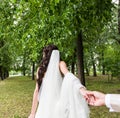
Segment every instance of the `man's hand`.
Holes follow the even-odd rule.
[[[97,91],[89,91],[87,92],[88,96],[92,96],[95,98],[93,99],[92,99],[89,97],[89,99],[87,99],[88,104],[94,106],[101,106],[105,105],[105,94]]]

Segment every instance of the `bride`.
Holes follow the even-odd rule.
[[[64,61],[60,61],[60,54],[58,48],[54,45],[49,45],[43,48],[43,57],[37,72],[36,79],[37,77],[36,85],[33,96],[33,100],[32,105],[31,112],[28,118],[89,118],[89,109],[84,97],[87,97],[86,91],[87,91],[83,85],[80,82],[78,78],[68,71],[67,67]]]

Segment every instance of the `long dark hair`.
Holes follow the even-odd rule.
[[[58,50],[57,46],[56,46],[52,44],[49,45],[44,47],[43,50],[43,57],[40,64],[38,68],[37,75],[38,75],[37,82],[38,84],[38,88],[40,88],[43,78],[48,66],[51,54],[53,50]]]

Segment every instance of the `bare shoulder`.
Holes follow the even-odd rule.
[[[66,63],[64,61],[60,61],[60,64],[58,65],[62,66],[66,66]]]
[[[60,71],[65,75],[68,71],[68,69],[66,63],[64,61],[60,61],[59,65],[60,67]]]

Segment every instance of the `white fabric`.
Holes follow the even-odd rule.
[[[73,80],[75,85],[78,89],[83,87],[84,88],[85,88],[81,83],[79,79],[74,75],[72,73],[68,72],[65,76],[65,78],[68,78],[72,80],[72,82]]]
[[[35,118],[52,118],[53,110],[58,99],[60,94],[61,85],[62,83],[62,79],[61,74],[59,70],[59,61],[60,59],[59,52],[58,50],[54,50],[51,55],[51,56],[47,70],[44,78],[42,84],[42,88],[40,88],[39,95],[40,93],[38,100],[39,98],[39,104],[36,114]]]
[[[63,83],[62,81],[61,72],[60,74],[59,67],[59,60],[60,56],[59,55],[59,51],[55,50],[56,51],[53,51],[51,56],[47,71],[43,80],[42,86],[40,90],[39,101],[39,105],[36,114],[35,118],[88,118],[89,116],[89,111],[88,106],[85,100],[81,94],[79,88],[82,87],[83,87],[78,78],[77,78],[71,73],[67,73],[64,78]]]
[[[89,109],[87,104],[85,100],[81,94],[80,93],[80,87],[84,86],[82,85],[81,84],[78,78],[77,78],[71,73],[67,73],[64,78],[61,89],[60,98],[56,106],[55,116],[52,118],[89,118]]]
[[[105,97],[105,101],[106,107],[108,107],[110,112],[114,112],[114,111],[110,103],[110,96],[111,98],[110,94],[106,94]]]

